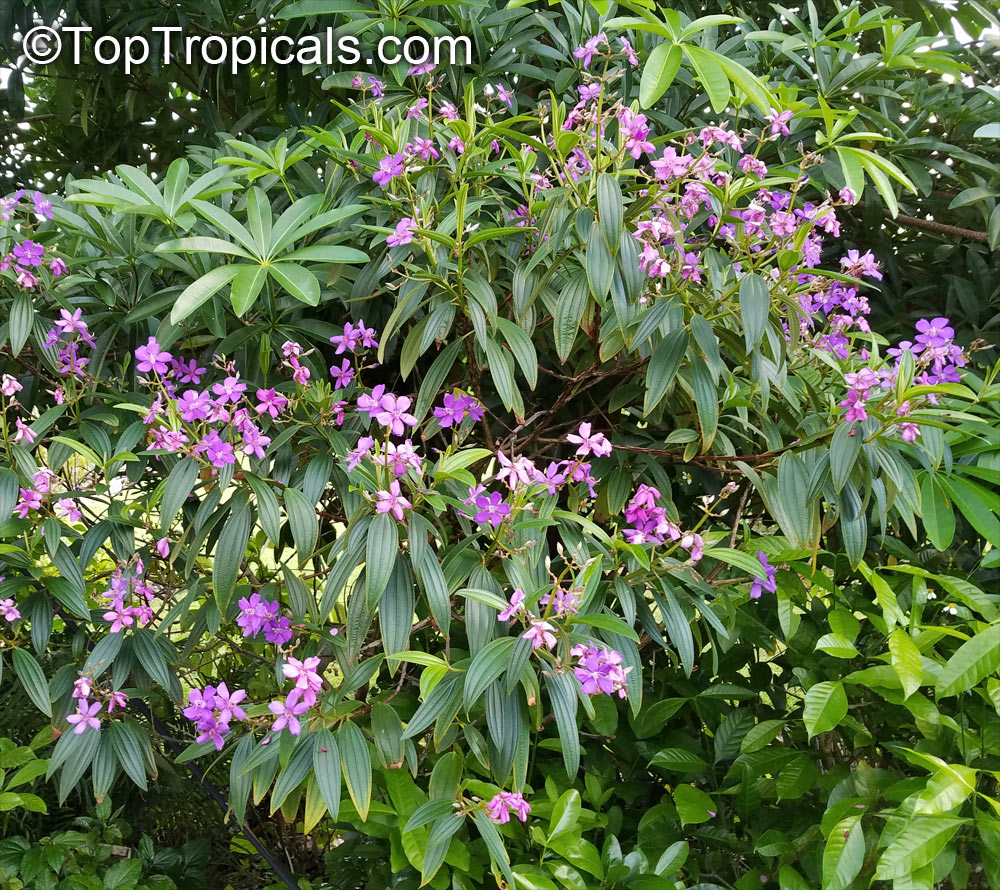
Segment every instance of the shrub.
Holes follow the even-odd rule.
[[[160,758],[193,764],[227,787],[228,807],[241,825],[280,814],[327,848],[327,871],[354,886],[475,887],[495,880],[533,890],[611,886],[783,887],[999,883],[994,765],[1000,635],[995,597],[976,584],[1000,545],[995,374],[969,366],[980,344],[958,344],[948,318],[925,318],[902,337],[869,330],[867,293],[883,274],[871,253],[838,245],[838,213],[872,180],[884,196],[904,174],[879,155],[841,143],[844,116],[786,101],[731,56],[695,40],[722,21],[669,16],[637,84],[634,44],[608,27],[580,44],[581,80],[539,99],[521,95],[512,82],[475,85],[443,101],[433,73],[416,69],[417,99],[369,78],[333,129],[191,153],[156,182],[135,166],[67,185],[65,200],[28,194],[8,200],[9,373],[2,380],[5,465],[0,474],[4,577],[0,590],[12,676],[50,724],[40,730],[62,800],[87,776],[98,803],[127,781],[145,790]],[[690,68],[717,114],[713,124],[660,130],[640,111]],[[800,119],[821,114],[828,132],[813,149],[794,149]],[[838,183],[820,163],[828,152],[848,161]]]

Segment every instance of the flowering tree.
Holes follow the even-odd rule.
[[[435,71],[415,68],[404,90],[361,77],[337,128],[173,163],[160,183],[134,167],[67,185],[65,198],[15,194],[5,200],[4,290],[11,295],[1,402],[5,464],[0,473],[4,677],[47,718],[37,737],[62,800],[75,791],[101,800],[129,782],[145,789],[160,757],[196,766],[225,788],[235,822],[252,826],[279,812],[307,835],[335,838],[326,867],[337,875],[366,843],[384,860],[352,881],[382,888],[391,872],[416,886],[622,887],[815,887],[1000,885],[994,763],[1000,638],[996,596],[976,583],[1000,545],[995,376],[970,365],[980,343],[958,343],[948,318],[924,318],[907,340],[870,330],[867,294],[883,275],[871,252],[840,245],[838,212],[900,170],[870,151],[853,167],[832,117],[822,144],[788,152],[806,108],[696,39],[721,23],[667,18],[637,84],[636,21],[611,22],[578,45],[579,82],[530,98],[510,82],[475,84],[445,100]],[[704,126],[678,128],[644,113],[678,77],[695,77],[717,113]],[[842,160],[839,183],[821,165],[826,152]]]

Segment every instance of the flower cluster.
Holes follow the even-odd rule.
[[[658,545],[664,543],[668,539],[689,551],[689,557],[693,563],[699,562],[703,556],[704,542],[700,534],[693,532],[684,532],[666,516],[666,509],[656,504],[661,495],[660,491],[652,486],[641,484],[626,507],[625,520],[630,526],[622,531],[630,543],[641,544],[650,543]]]
[[[844,409],[844,419],[851,424],[867,420],[869,403],[877,399],[879,410],[901,419],[910,415],[915,406],[907,399],[897,404],[893,396],[900,370],[904,361],[912,360],[915,373],[913,379],[914,384],[929,386],[944,383],[956,383],[960,381],[959,369],[967,365],[968,359],[963,349],[954,343],[954,332],[949,319],[941,316],[931,319],[920,319],[916,324],[916,333],[913,341],[903,341],[888,350],[888,356],[894,359],[893,364],[879,367],[866,366],[844,374],[844,381],[848,388],[845,399],[838,404]],[[913,442],[920,434],[919,424],[904,420],[897,425],[902,441]],[[924,397],[929,404],[936,404],[936,394],[930,393]]]
[[[10,271],[14,276],[16,283],[24,289],[32,289],[40,284],[40,272],[45,268],[55,279],[67,273],[65,261],[57,256],[48,256],[45,246],[29,238],[25,238],[14,245],[10,253],[0,258],[0,272]],[[30,205],[26,197],[26,193],[22,188],[6,199],[0,199],[0,221],[8,222],[21,210],[29,216],[32,212],[39,221],[53,219],[52,205],[48,198],[36,190],[30,197]]]
[[[132,567],[125,568],[119,567],[112,576],[108,590],[103,593],[103,597],[110,601],[103,618],[110,623],[110,633],[118,633],[128,627],[146,625],[153,617],[152,604],[155,598],[155,592],[141,577],[144,571],[144,563],[138,558]]]
[[[195,688],[190,690],[188,698],[189,705],[182,711],[185,718],[194,723],[198,734],[196,741],[200,743],[212,742],[218,751],[224,746],[224,738],[230,731],[230,723],[234,720],[241,722],[246,719],[246,713],[239,704],[246,698],[246,691],[242,689],[234,690],[231,694],[224,682],[215,687],[208,685],[202,690]]]
[[[102,707],[102,701],[98,700],[90,701],[96,692],[93,681],[90,677],[82,674],[74,681],[71,698],[76,701],[77,711],[67,716],[67,722],[74,727],[73,734],[81,734],[89,728],[100,731],[101,722],[99,715]],[[120,690],[111,690],[106,693],[106,710],[108,715],[125,708],[128,702],[128,696]]]
[[[270,731],[277,733],[286,728],[291,735],[300,735],[301,729],[300,718],[317,702],[317,694],[322,688],[322,676],[316,671],[320,664],[320,657],[314,656],[301,660],[291,657],[286,660],[282,666],[282,673],[286,678],[294,680],[294,686],[283,701],[271,701],[268,706],[275,718]]]
[[[240,611],[236,620],[245,638],[255,637],[263,632],[267,642],[280,646],[290,641],[292,637],[292,629],[288,618],[280,614],[279,602],[264,600],[259,593],[253,593],[248,597],[244,597],[239,600]]]
[[[616,693],[621,698],[627,698],[627,675],[631,668],[622,667],[623,655],[617,651],[592,645],[577,644],[571,649],[571,654],[578,659],[573,671],[580,684],[581,692],[589,695],[600,694],[611,695]]]
[[[515,813],[520,822],[525,822],[532,808],[520,792],[503,792],[499,793],[487,802],[485,808],[488,818],[496,824],[504,824],[510,821],[511,812]]]
[[[32,484],[30,488],[19,488],[19,497],[14,509],[15,515],[22,519],[28,518],[33,513],[42,513],[48,510],[54,515],[68,522],[76,522],[81,520],[83,515],[75,498],[57,496],[64,491],[63,481],[58,475],[47,468],[43,467],[31,475]],[[15,442],[22,431],[18,426],[18,432],[15,436]]]

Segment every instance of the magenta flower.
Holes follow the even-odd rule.
[[[67,722],[74,726],[74,734],[80,735],[89,727],[97,731],[100,731],[100,719],[97,715],[101,708],[100,702],[94,702],[88,705],[83,699],[77,701],[77,713],[67,716]]]
[[[581,46],[576,48],[573,52],[574,57],[581,60],[584,68],[588,68],[592,61],[594,55],[599,53],[599,48],[602,44],[607,44],[606,35],[602,32],[590,38]]]
[[[571,654],[579,659],[574,669],[574,673],[581,686],[581,691],[587,695],[602,694],[610,695],[617,693],[620,698],[627,698],[627,675],[631,668],[622,668],[623,655],[617,651],[593,646],[578,644],[571,649]]]
[[[57,500],[54,510],[57,514],[70,521],[79,521],[83,518],[83,514],[77,506],[76,501],[71,498],[61,498]]]
[[[134,353],[139,362],[136,369],[144,373],[153,372],[160,375],[166,374],[168,370],[168,363],[172,358],[169,352],[162,351],[155,337],[149,337],[146,345],[137,348]]]
[[[355,374],[354,368],[350,360],[344,359],[339,367],[336,365],[330,366],[330,373],[333,380],[333,386],[334,390],[346,389],[351,383]]]
[[[258,389],[256,393],[258,403],[255,407],[256,412],[259,414],[267,413],[272,419],[276,419],[288,404],[288,399],[271,388],[272,389]]]
[[[53,258],[49,263],[49,269],[52,275],[57,278],[60,277],[68,271],[66,263],[60,258]]]
[[[498,99],[509,108],[512,108],[513,104],[513,98],[512,93],[507,90],[503,85],[498,83],[496,84],[497,96]]]
[[[580,456],[584,456],[592,454],[596,457],[608,456],[612,451],[612,445],[602,433],[591,433],[591,423],[584,421],[580,426],[577,434],[570,434],[566,436],[567,441],[578,446],[576,454]]]
[[[767,118],[770,125],[770,135],[775,136],[781,135],[785,136],[789,135],[789,129],[787,123],[793,118],[793,111],[784,111],[779,113],[777,110],[772,108]]]
[[[378,499],[376,506],[376,512],[380,514],[391,513],[397,520],[402,521],[404,517],[404,511],[411,508],[413,504],[401,494],[400,484],[396,479],[390,482],[389,491],[379,491],[375,493]]]
[[[774,593],[778,590],[775,578],[776,572],[776,568],[770,565],[766,555],[761,551],[757,551],[757,557],[765,573],[763,577],[755,576],[753,579],[750,590],[750,598],[757,599],[761,597],[763,591]]]
[[[287,727],[290,734],[298,736],[301,732],[301,725],[298,717],[306,713],[309,709],[309,705],[304,701],[300,701],[300,691],[296,689],[289,694],[284,702],[274,701],[269,703],[268,708],[277,718],[272,725],[271,731],[276,733]]]
[[[242,430],[242,449],[244,454],[261,459],[265,456],[265,450],[271,443],[271,438],[263,434],[261,430],[255,425],[251,423],[244,426]]]
[[[520,792],[500,792],[486,803],[485,810],[489,819],[496,824],[504,824],[510,821],[510,812],[513,811],[521,822],[526,821],[531,808]]]
[[[41,494],[33,489],[27,489],[19,488],[20,498],[14,512],[22,519],[26,518],[30,511],[39,511],[42,505]]]
[[[225,378],[222,382],[218,382],[213,385],[212,390],[219,402],[224,402],[229,401],[233,403],[238,402],[247,388],[247,385],[240,380],[238,375],[232,375]]]
[[[372,178],[374,182],[382,188],[386,188],[394,177],[402,175],[404,171],[404,158],[402,153],[395,153],[397,154],[387,155],[379,160],[378,169]]]
[[[397,224],[394,233],[387,236],[386,240],[386,244],[391,247],[396,247],[408,244],[413,241],[413,234],[417,227],[416,220],[410,217],[403,217]]]
[[[21,618],[21,614],[16,607],[15,601],[11,598],[0,599],[0,617],[3,617],[6,621],[11,623]]]
[[[502,500],[504,499],[498,491],[488,495],[481,495],[476,498],[475,505],[479,510],[474,517],[475,521],[481,524],[488,523],[495,528],[502,524],[506,516],[510,514],[512,508]]]
[[[512,619],[514,615],[524,611],[525,594],[520,588],[516,588],[513,592],[510,598],[508,607],[499,613],[497,617],[498,621],[502,622],[506,622]]]
[[[9,374],[4,374],[0,380],[0,393],[8,397],[13,397],[17,392],[22,391],[23,387],[16,378]]]
[[[44,247],[36,242],[29,240],[23,242],[15,245],[12,251],[16,265],[24,268],[40,266],[44,253]]]
[[[375,421],[384,427],[390,429],[393,435],[400,436],[404,434],[406,426],[415,426],[417,422],[415,417],[406,410],[410,407],[412,400],[407,396],[396,396],[387,392],[379,401],[379,411],[373,415]]]
[[[177,407],[181,415],[182,420],[189,423],[207,419],[211,405],[209,392],[190,389],[185,391],[177,401]]]
[[[557,640],[554,632],[556,629],[552,624],[544,620],[532,619],[530,627],[524,632],[523,637],[531,642],[532,651],[544,647],[551,650],[556,644]]]
[[[38,435],[33,429],[22,421],[20,417],[14,418],[14,427],[17,431],[14,435],[14,442],[24,442],[30,445],[34,445]]]

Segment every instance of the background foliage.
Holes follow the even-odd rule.
[[[766,6],[668,12],[635,6],[401,4],[374,12],[308,0],[279,7],[176,6],[170,14],[187,26],[230,32],[272,12],[295,29],[443,28],[475,36],[475,64],[443,72],[431,102],[454,101],[461,117],[450,125],[405,116],[430,79],[392,70],[378,103],[350,85],[354,72],[246,72],[236,81],[209,71],[120,73],[52,68],[6,81],[9,182],[53,192],[53,220],[11,220],[2,253],[29,234],[70,269],[27,291],[2,272],[4,367],[24,388],[5,404],[3,514],[9,517],[40,466],[49,466],[86,511],[80,522],[46,508],[1,524],[6,596],[23,617],[3,626],[3,819],[0,867],[8,887],[188,886],[275,881],[241,834],[231,845],[211,798],[186,803],[203,772],[242,825],[311,885],[477,887],[498,879],[531,890],[594,887],[999,887],[997,774],[1000,646],[996,585],[1000,522],[997,396],[992,350],[976,349],[960,383],[923,388],[904,364],[890,399],[858,426],[843,420],[844,374],[877,362],[925,316],[953,317],[958,344],[996,341],[996,65],[993,4],[962,4],[962,43],[939,8],[917,4],[781,10]],[[643,66],[616,58],[605,94],[646,113],[657,152],[710,124],[767,134],[771,108],[792,110],[791,135],[760,143],[772,188],[817,203],[849,184],[862,199],[836,208],[842,232],[825,240],[820,264],[835,275],[847,250],[874,250],[886,277],[865,280],[875,336],[851,329],[851,353],[835,358],[794,333],[806,282],[787,273],[799,259],[733,242],[710,249],[693,234],[701,277],[646,278],[630,233],[657,213],[644,194],[650,161],[631,158],[611,108],[607,141],[573,180],[573,149],[592,149],[585,126],[549,141],[587,81],[573,50],[601,31],[634,44]],[[151,452],[141,416],[152,402],[135,354],[149,339],[206,367],[223,355],[255,389],[275,387],[294,401],[264,450],[212,475],[208,459]],[[340,426],[326,366],[342,362],[328,339],[363,317],[381,343],[357,360],[364,386],[412,396],[423,472],[403,479],[415,509],[398,525],[371,506],[387,482],[376,465],[349,470],[344,458],[367,429],[356,411]],[[580,595],[584,615],[559,622],[561,646],[591,638],[624,652],[631,667],[626,700],[570,691],[494,617],[516,588],[552,591],[555,579]],[[288,691],[274,645],[240,636],[238,600],[255,592],[279,601],[296,632],[295,657],[318,654],[324,667],[323,725],[262,747],[269,699]],[[492,478],[494,455],[572,461],[580,420],[607,434],[616,450],[594,460],[595,498],[583,482],[516,496],[502,533],[462,515],[466,486]],[[222,682],[248,690],[250,719],[217,754],[180,713],[189,689]],[[671,521],[704,537],[705,556],[626,540],[622,512],[640,484],[655,485]],[[156,593],[154,620],[111,633],[102,596],[114,571],[140,557]],[[132,698],[99,732],[65,732],[79,671]],[[87,365],[66,376],[46,331],[77,308],[96,339]],[[166,21],[160,7],[56,4],[70,16],[118,32]],[[380,159],[419,137],[434,138],[442,159],[380,188],[371,181]],[[456,386],[482,402],[487,416],[452,438],[429,413]],[[747,206],[761,183],[717,184],[687,228],[704,234],[708,216]],[[531,816],[493,829],[476,802],[504,789],[524,792]],[[311,386],[296,386],[282,350],[288,340],[304,345]],[[777,568],[775,592],[749,598],[760,549]],[[901,442],[893,409],[912,398],[920,440]],[[6,3],[4,37],[23,27],[32,10]],[[411,244],[385,245],[403,217],[418,220]],[[15,442],[15,414],[39,439]],[[531,185],[531,171],[549,173],[552,190]],[[39,137],[26,152],[17,120]],[[497,99],[496,84],[512,89],[512,109]],[[243,855],[260,870],[235,878]],[[221,858],[206,862],[201,836]]]

